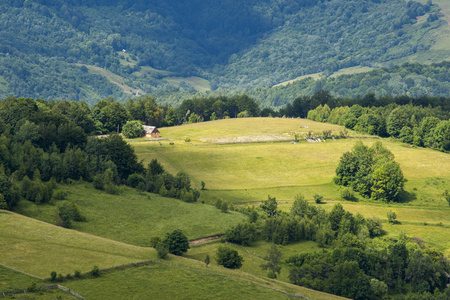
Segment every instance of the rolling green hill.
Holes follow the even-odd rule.
[[[206,267],[202,262],[182,257],[170,256],[166,261],[157,260],[145,266],[117,268],[102,274],[99,278],[90,277],[65,281],[61,284],[89,299],[140,299],[148,297],[163,299],[187,299],[191,298],[208,299],[213,295],[217,299],[237,298],[243,296],[250,299],[290,299],[287,293],[307,296],[312,299],[345,299],[340,297],[314,291],[282,282],[262,278],[240,271],[234,271],[215,266]],[[49,278],[52,271],[62,274],[72,274],[76,270],[87,274],[95,264],[102,269],[141,261],[156,260],[156,251],[152,248],[142,248],[72,230],[65,229],[9,212],[0,210],[0,248],[2,253],[0,271],[0,291],[27,289],[35,281],[37,288],[49,283],[35,277]],[[55,296],[62,299],[76,299],[70,295],[58,290],[45,291],[41,292],[15,295],[13,299],[54,299]],[[32,274],[31,276],[22,274],[9,268]]]
[[[110,95],[122,101],[133,96],[178,88],[185,92],[215,90],[219,88],[238,89],[272,86],[304,75],[320,73],[328,76],[342,69],[361,67],[380,68],[408,62],[434,63],[450,58],[450,47],[445,41],[450,30],[445,18],[448,9],[443,1],[436,4],[400,0],[388,1],[358,0],[297,1],[291,0],[270,1],[264,0],[214,3],[196,0],[186,1],[105,1],[7,0],[0,3],[0,17],[2,29],[0,36],[0,97],[13,96],[53,99],[86,100],[91,104]]]
[[[288,212],[295,195],[301,193],[311,200],[316,192],[323,195],[330,207],[341,200],[339,187],[332,183],[340,156],[351,149],[359,139],[369,146],[380,139],[373,137],[339,139],[316,143],[310,143],[304,140],[296,144],[285,142],[277,142],[276,138],[284,134],[294,139],[292,133],[297,132],[302,139],[308,130],[318,136],[327,127],[337,133],[342,127],[300,119],[259,118],[221,120],[161,129],[161,136],[170,139],[175,139],[170,143],[139,142],[134,144],[138,156],[145,161],[155,158],[159,160],[170,170],[187,172],[198,185],[202,179],[206,184],[207,189],[199,199],[212,203],[219,197],[236,204],[257,205],[269,195],[277,198]],[[448,154],[427,149],[411,147],[389,139],[382,139],[383,144],[394,154],[402,169],[406,179],[405,192],[400,203],[383,207],[383,204],[362,199],[357,203],[344,203],[352,213],[358,212],[367,217],[376,216],[385,220],[388,209],[398,209],[398,215],[404,225],[390,228],[395,235],[403,228],[407,234],[409,229],[412,235],[421,236],[450,255],[449,239],[442,239],[442,235],[450,237],[449,224],[445,216],[450,210],[442,195],[450,183],[450,162]],[[260,137],[264,136],[269,139],[262,143],[255,139],[255,128],[259,128]],[[438,225],[441,221],[444,227],[438,229],[426,226],[428,224]],[[228,138],[228,142],[216,143],[217,137]],[[236,143],[234,138],[237,134],[244,138],[240,143]],[[185,137],[191,137],[191,143],[184,142]]]
[[[229,270],[217,265],[215,258],[218,247],[223,245],[221,240],[193,245],[183,257],[171,256],[160,261],[154,248],[148,248],[150,237],[161,236],[174,229],[181,229],[191,239],[221,233],[247,219],[248,206],[256,206],[269,195],[277,198],[279,210],[288,213],[296,195],[303,194],[308,202],[312,202],[314,193],[322,195],[324,200],[320,207],[329,212],[335,210],[335,204],[341,204],[344,209],[352,214],[360,213],[363,217],[379,219],[386,231],[386,236],[370,239],[367,252],[394,254],[390,246],[404,238],[406,251],[413,257],[418,250],[428,255],[450,255],[450,224],[447,217],[450,209],[442,194],[450,182],[450,168],[448,154],[423,148],[414,148],[391,139],[381,139],[374,136],[363,136],[351,131],[343,135],[344,127],[300,119],[274,118],[240,118],[205,122],[160,129],[161,136],[168,140],[130,141],[140,159],[147,163],[156,157],[170,173],[184,171],[191,177],[193,186],[199,188],[203,180],[206,184],[197,203],[189,203],[123,187],[121,193],[114,195],[94,189],[91,183],[67,180],[67,184],[59,184],[54,192],[77,204],[87,222],[74,222],[72,230],[54,226],[57,200],[39,204],[21,199],[15,210],[36,219],[0,210],[0,249],[1,253],[0,285],[8,288],[26,288],[32,279],[14,272],[11,268],[39,277],[34,279],[39,285],[53,270],[65,276],[77,270],[87,274],[95,264],[101,269],[152,260],[144,265],[130,265],[103,271],[98,279],[87,275],[81,279],[64,280],[62,284],[77,292],[88,299],[113,299],[153,297],[158,298],[211,298],[224,299],[245,297],[251,299],[288,299],[297,294],[313,299],[340,299],[334,296],[291,285],[293,264],[283,261],[279,280],[270,279],[260,267],[272,242],[261,239],[249,246],[227,244],[245,258],[241,270]],[[394,155],[406,178],[405,189],[398,202],[385,203],[359,197],[357,203],[342,200],[341,189],[331,182],[341,155],[352,148],[357,140],[370,145],[380,140]],[[336,244],[319,246],[319,242],[308,240],[280,245],[284,259],[297,255],[336,255],[345,250],[336,238]],[[223,213],[212,205],[219,197],[237,206],[238,212]],[[386,216],[391,210],[397,214],[397,223],[389,223]],[[333,138],[322,140],[323,131],[330,130]],[[2,279],[2,275],[17,279],[17,283]],[[211,257],[210,266],[203,263],[207,254]],[[269,222],[258,221],[258,226],[264,226]],[[279,220],[287,217],[281,213]]]
[[[90,184],[78,184],[74,185],[61,187],[60,191],[68,194],[67,199],[76,203],[84,216],[87,218],[88,222],[78,222],[74,225],[74,229],[110,239],[138,246],[150,246],[150,237],[157,236],[163,238],[165,234],[176,229],[181,229],[190,240],[224,233],[224,229],[234,225],[246,219],[244,215],[236,213],[224,214],[212,206],[199,203],[192,204],[183,202],[177,199],[165,198],[149,193],[141,194],[133,189],[127,188],[122,195],[111,195],[102,191],[94,190]],[[23,201],[17,211],[26,215],[37,218],[48,223],[55,223],[55,207],[51,205],[44,205],[36,206],[29,202]]]

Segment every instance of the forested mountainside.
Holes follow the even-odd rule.
[[[433,46],[438,38],[436,32],[447,26],[439,7],[430,1],[426,3],[400,0],[254,0],[210,2],[197,0],[143,1],[117,0],[113,1],[57,0],[4,0],[0,5],[0,97],[17,96],[51,99],[85,100],[92,104],[109,96],[122,100],[138,95],[179,87],[186,91],[197,89],[191,78],[202,79],[204,89],[236,89],[266,87],[307,74],[322,72],[327,76],[340,69],[356,66],[378,67],[395,65],[407,61],[439,62],[449,57],[450,49],[433,50]]]
[[[259,101],[262,107],[270,107],[276,109],[292,102],[300,96],[311,96],[321,90],[327,90],[332,95],[339,98],[354,98],[372,93],[378,97],[394,95],[399,96],[406,95],[413,98],[425,96],[438,97],[447,97],[450,93],[450,61],[428,65],[407,63],[393,67],[376,69],[366,72],[351,74],[344,74],[337,76],[311,76],[288,84],[271,87],[261,87],[239,90],[219,89],[215,91],[197,92],[180,88],[156,92],[152,95],[159,103],[177,105],[188,99],[210,97],[232,96],[245,94]]]

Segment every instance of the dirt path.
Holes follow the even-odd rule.
[[[217,235],[205,237],[197,239],[196,239],[189,241],[190,246],[203,244],[209,242],[213,240],[219,239],[225,236],[224,234],[220,234],[222,235]]]

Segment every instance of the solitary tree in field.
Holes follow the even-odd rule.
[[[260,267],[264,270],[269,270],[269,277],[273,278],[277,278],[277,274],[280,274],[281,270],[281,263],[282,253],[276,245],[272,244],[271,248],[269,249],[267,255],[263,259],[267,261],[263,265],[262,263]]]
[[[395,212],[391,210],[389,210],[387,214],[388,222],[394,224],[396,223],[396,220],[397,216]]]
[[[187,252],[190,247],[189,245],[188,238],[183,234],[181,230],[175,230],[171,233],[168,233],[162,242],[162,243],[167,245],[168,247],[169,253],[176,255],[181,255],[186,252]]]
[[[218,264],[230,269],[237,269],[241,267],[244,260],[243,257],[238,254],[238,251],[225,247],[219,247],[217,251],[217,255],[216,260]]]

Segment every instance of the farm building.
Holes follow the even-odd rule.
[[[160,134],[159,130],[154,126],[149,126],[143,125],[143,126],[145,133],[144,132],[145,136],[146,137],[159,138]]]

